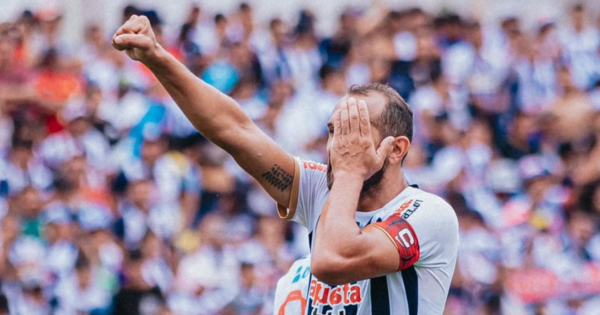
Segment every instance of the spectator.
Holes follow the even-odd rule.
[[[564,29],[561,38],[562,44],[564,48],[564,56],[569,62],[572,68],[572,78],[575,86],[581,89],[585,89],[591,86],[598,77],[599,73],[598,62],[598,47],[600,47],[600,41],[598,38],[598,29],[588,25],[586,15],[586,10],[583,4],[577,4],[572,6],[570,13],[570,27]]]
[[[56,309],[57,314],[76,314],[82,312],[93,314],[106,314],[111,298],[109,291],[102,287],[97,276],[94,272],[89,260],[81,252],[75,264],[73,273],[68,275],[60,281],[55,290],[57,304]]]
[[[145,281],[142,272],[143,259],[140,251],[134,251],[130,253],[125,266],[124,273],[125,282],[114,298],[114,307],[113,314],[117,315],[126,314],[138,315],[147,314],[159,314],[166,306],[162,295],[158,287],[153,287]]]

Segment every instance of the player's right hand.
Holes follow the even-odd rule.
[[[121,51],[125,51],[131,59],[145,62],[150,61],[156,56],[160,46],[156,41],[149,19],[145,16],[132,15],[130,19],[121,26],[114,35],[112,39],[112,45],[117,49]]]
[[[348,97],[350,98],[341,100],[341,105],[338,111],[334,113],[334,127],[333,138],[330,142],[330,158],[334,179],[337,172],[358,175],[364,180],[366,180],[383,167],[385,161],[390,153],[393,149],[395,138],[391,136],[386,137],[378,144],[374,144],[371,129],[371,125],[367,106],[364,100],[359,101],[353,97]]]

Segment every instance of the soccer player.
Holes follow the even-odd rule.
[[[298,222],[309,229],[312,254],[310,284],[305,314],[413,315],[420,314],[442,314],[455,266],[458,246],[458,224],[453,208],[440,198],[408,185],[402,173],[402,163],[411,145],[412,131],[412,111],[394,90],[385,85],[373,84],[351,88],[335,107],[328,124],[330,135],[328,143],[329,161],[328,166],[293,158],[259,130],[234,101],[199,79],[157,43],[148,20],[145,16],[132,16],[115,34],[112,41],[114,47],[127,53],[132,59],[141,61],[152,71],[197,129],[207,138],[231,154],[240,166],[255,178],[278,203],[278,212],[282,218]]]

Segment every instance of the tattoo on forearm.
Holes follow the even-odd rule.
[[[270,171],[264,173],[260,176],[263,178],[270,184],[280,191],[284,191],[292,184],[293,180],[293,175],[288,173],[282,168],[276,164],[275,164]]]

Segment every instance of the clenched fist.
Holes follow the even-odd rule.
[[[121,51],[125,51],[131,59],[143,62],[151,61],[156,57],[158,52],[161,48],[157,42],[149,20],[147,17],[143,16],[132,15],[130,19],[121,26],[114,35],[112,39],[112,45],[117,49]]]

